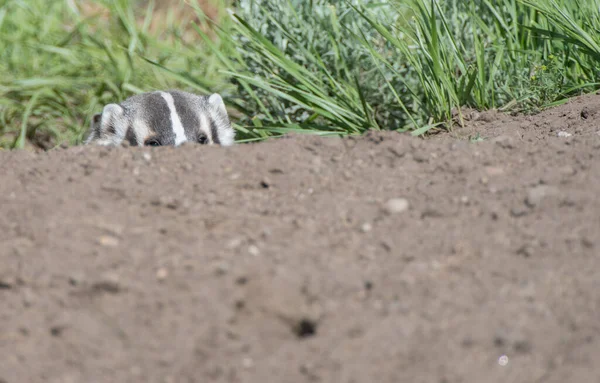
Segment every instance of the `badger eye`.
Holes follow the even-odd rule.
[[[198,143],[203,145],[208,143],[208,139],[206,135],[202,134],[198,137]]]
[[[145,146],[159,146],[161,145],[159,141],[155,138],[151,138],[145,141]]]

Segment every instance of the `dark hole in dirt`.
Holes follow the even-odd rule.
[[[365,289],[368,291],[372,290],[373,286],[373,282],[369,281],[366,281],[364,284]]]
[[[51,335],[55,337],[57,337],[61,336],[63,332],[66,329],[62,326],[53,326],[50,330]]]
[[[316,335],[317,327],[317,323],[314,321],[305,318],[301,320],[295,325],[294,329],[294,333],[300,338],[307,338]]]
[[[506,343],[504,339],[500,336],[496,336],[494,339],[494,345],[497,347],[503,347],[505,344]]]
[[[587,119],[589,116],[589,112],[587,108],[585,108],[581,111],[581,115],[580,113],[582,119]]]
[[[236,284],[239,285],[243,285],[247,284],[248,280],[248,278],[244,276],[243,276],[236,278]]]
[[[0,281],[0,290],[7,290],[12,288],[12,284],[8,282]]]
[[[101,281],[92,285],[92,291],[101,293],[105,293],[116,294],[120,292],[121,288],[115,281]]]
[[[268,189],[270,186],[270,184],[268,183],[269,182],[264,180],[260,182],[260,186],[265,189]]]
[[[529,353],[532,349],[532,345],[527,341],[518,341],[513,345],[514,349],[516,352],[525,353]]]

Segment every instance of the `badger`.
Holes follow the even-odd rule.
[[[135,95],[118,104],[112,103],[104,106],[103,111],[93,116],[88,134],[83,144],[94,144],[108,146],[116,146],[126,142],[133,146],[178,146],[186,142],[191,142],[206,145],[214,145],[227,146],[233,145],[235,138],[235,132],[231,125],[225,105],[222,98],[218,93],[202,96],[178,90],[156,91]]]

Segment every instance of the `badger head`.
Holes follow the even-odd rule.
[[[134,146],[161,146],[165,145],[178,146],[185,142],[192,142],[201,144],[229,146],[234,143],[235,133],[231,125],[223,100],[219,94],[213,94],[209,96],[201,96],[181,91],[157,91],[133,96],[119,104],[109,104],[104,107],[102,113],[93,116],[89,133],[84,143],[111,146],[120,145],[124,140]]]

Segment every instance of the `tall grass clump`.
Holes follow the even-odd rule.
[[[155,1],[130,1],[126,0],[82,1],[9,0],[0,3],[0,148],[21,148],[31,143],[38,147],[50,148],[63,142],[74,144],[80,142],[92,115],[100,111],[104,104],[120,101],[132,94],[155,89],[178,87],[201,92],[218,90],[219,82],[217,62],[210,59],[202,47],[186,38],[189,33],[178,14],[180,8],[174,7],[157,17],[154,11]]]
[[[218,31],[218,41],[226,41],[227,53],[220,52],[223,71],[237,87],[236,105],[248,117],[241,123],[249,135],[258,139],[291,131],[325,134],[357,134],[369,129],[411,130],[416,135],[435,129],[448,129],[463,122],[462,108],[535,111],[578,93],[598,89],[599,48],[599,1],[547,0],[480,0],[467,2],[458,0],[288,0],[277,2],[265,0],[240,0],[233,11],[231,28]]]
[[[0,148],[21,148],[30,143],[47,149],[63,142],[79,144],[92,116],[105,104],[122,100],[133,93],[175,87],[202,93],[219,91],[230,107],[240,141],[259,140],[291,131],[325,135],[359,134],[370,129],[409,131],[416,135],[463,124],[463,107],[531,112],[562,102],[569,96],[599,88],[600,46],[600,0],[235,0],[212,0],[218,12],[209,17],[198,0],[11,0],[0,2]],[[221,12],[231,3],[231,17]],[[191,24],[186,22],[191,14],[196,20]],[[165,12],[156,14],[160,5]]]

